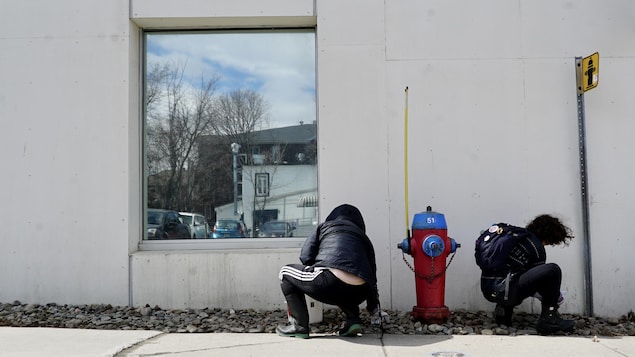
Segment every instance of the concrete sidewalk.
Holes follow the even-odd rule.
[[[232,334],[222,333],[200,334],[166,334],[155,331],[88,330],[40,328],[15,328],[1,327],[0,332],[0,356],[84,356],[88,357],[97,356],[137,357],[146,356],[286,356],[310,357],[315,356],[362,356],[366,357],[383,356],[432,356],[437,357],[522,356],[635,356],[635,337],[600,337],[596,340],[592,338],[553,336],[495,336],[475,335],[453,336],[413,335],[385,335],[381,340],[372,333],[356,338],[342,338],[332,335],[313,335],[307,340],[283,337],[272,334]]]

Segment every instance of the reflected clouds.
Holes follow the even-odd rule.
[[[297,125],[300,121],[310,123],[316,120],[315,85],[315,32],[311,29],[306,30],[277,30],[181,32],[150,32],[146,34],[147,63],[177,63],[185,67],[185,75],[188,82],[199,83],[203,74],[208,79],[216,74],[221,76],[218,85],[218,93],[224,93],[238,89],[250,89],[262,94],[268,104],[270,125],[274,127]]]

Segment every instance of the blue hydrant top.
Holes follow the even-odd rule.
[[[430,206],[428,206],[426,211],[415,214],[412,225],[412,230],[435,229],[447,229],[447,226],[444,215],[440,213],[432,211]]]

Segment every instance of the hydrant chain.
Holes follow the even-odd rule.
[[[404,254],[402,251],[402,258],[405,263],[415,275],[416,276],[427,281],[428,283],[432,283],[432,281],[440,276],[445,273],[445,272],[451,263],[456,253],[457,252],[453,252],[448,263],[442,271],[437,274],[434,274],[434,260],[433,258],[431,259],[432,263],[432,270],[430,275],[425,275],[418,273],[406,259]]]

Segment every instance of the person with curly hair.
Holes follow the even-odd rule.
[[[496,323],[511,326],[513,308],[523,302],[527,297],[537,297],[541,300],[542,310],[536,328],[539,334],[551,334],[562,331],[571,332],[574,328],[574,321],[562,319],[557,310],[562,299],[560,291],[562,276],[561,268],[555,263],[546,263],[546,255],[545,246],[568,245],[573,236],[570,229],[557,218],[547,214],[543,214],[536,217],[524,228],[527,234],[519,234],[517,240],[505,259],[504,270],[494,273],[483,271],[481,277],[481,289],[485,297],[490,301],[497,303],[494,314]]]

